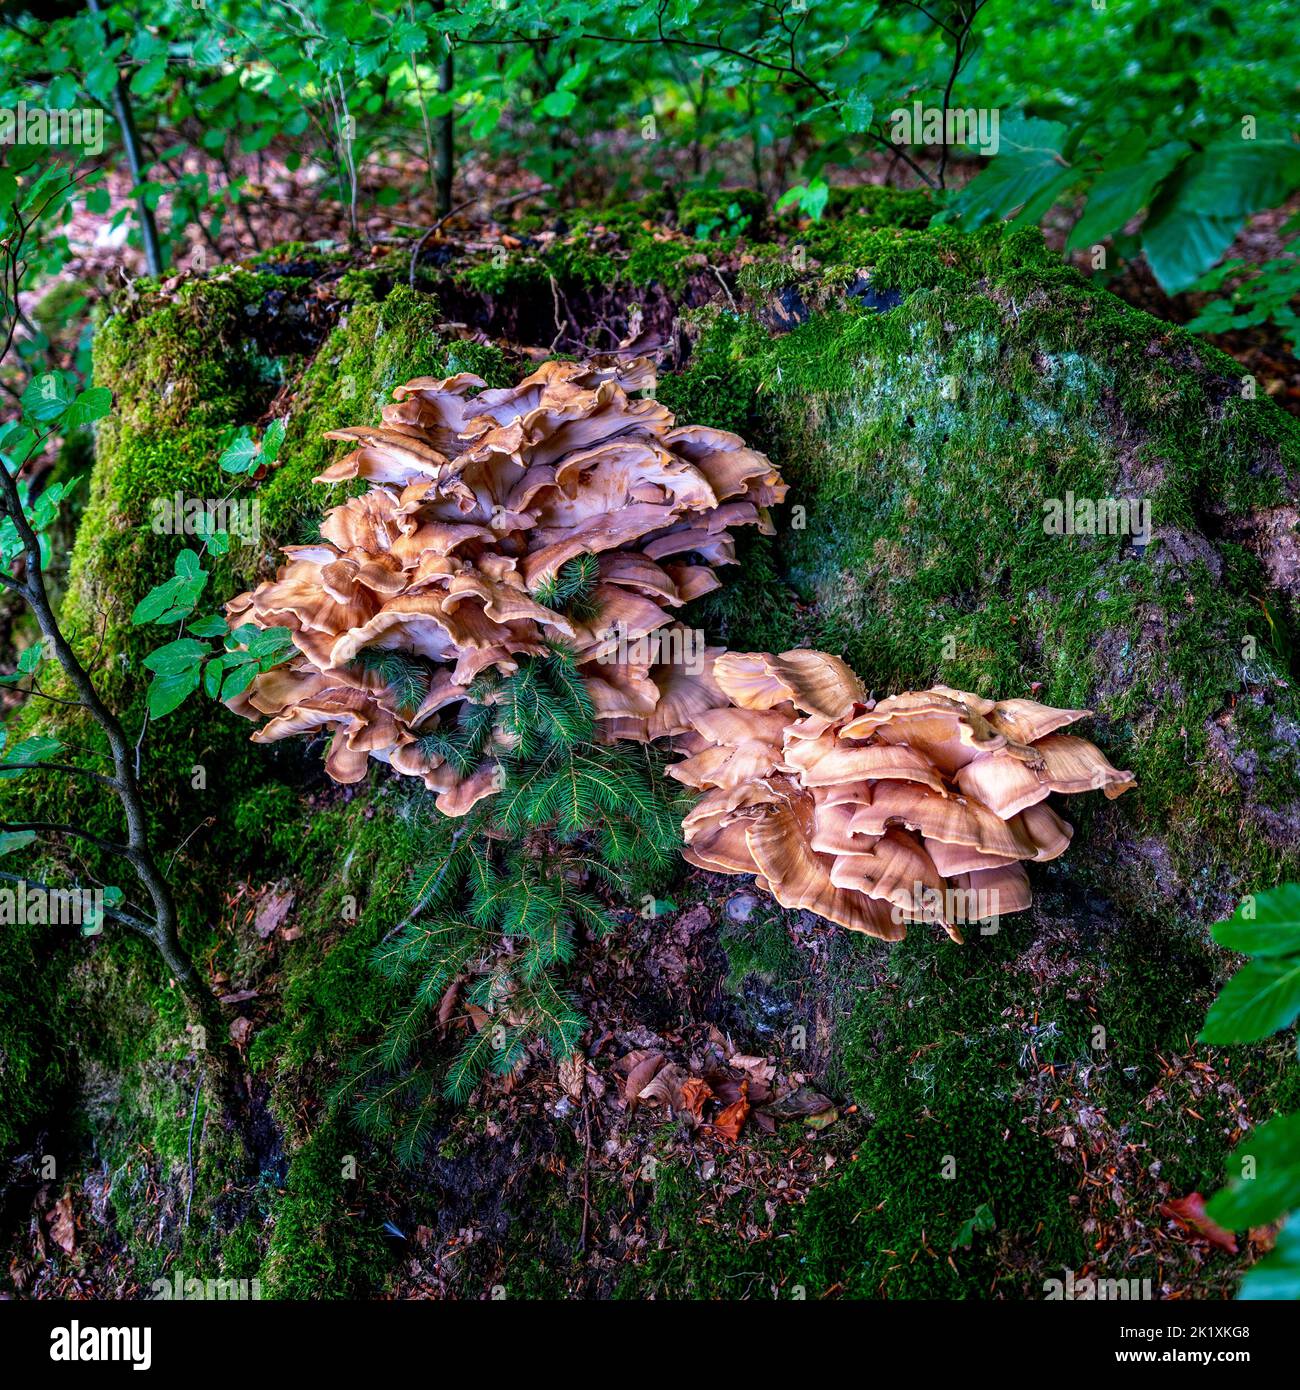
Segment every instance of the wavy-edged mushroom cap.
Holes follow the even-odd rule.
[[[856,703],[865,702],[866,694],[857,677],[841,659],[822,652],[796,649],[775,656],[768,653],[729,653],[716,664],[715,677],[729,699],[743,708],[765,710],[788,701],[804,712],[834,720],[847,715]]]
[[[1031,700],[995,701],[943,686],[870,702],[855,681],[845,682],[821,654],[730,653],[718,659],[714,673],[732,705],[695,718],[696,740],[671,774],[707,791],[699,818],[689,821],[688,840],[705,833],[728,845],[732,873],[744,862],[732,826],[742,817],[759,884],[787,905],[804,906],[862,930],[860,899],[887,905],[894,926],[905,921],[937,922],[960,942],[960,923],[1024,910],[1032,901],[1024,863],[1050,860],[1065,852],[1073,830],[1046,802],[1047,795],[1099,789],[1114,797],[1133,784],[1131,774],[1115,770],[1092,743],[1055,731],[1085,716],[1086,711],[1054,709]],[[777,856],[776,831],[789,834],[788,860]],[[751,802],[746,788],[762,789]]]

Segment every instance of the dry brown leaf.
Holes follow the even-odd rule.
[[[681,1098],[683,1085],[690,1079],[688,1074],[675,1063],[666,1063],[640,1093],[639,1099],[647,1103],[661,1102],[677,1110],[682,1110]]]
[[[584,1090],[586,1075],[586,1057],[580,1050],[575,1050],[570,1056],[561,1060],[557,1068],[557,1078],[562,1089],[569,1099],[575,1101],[580,1099]]]
[[[1160,1211],[1163,1216],[1174,1220],[1182,1227],[1207,1240],[1216,1247],[1235,1255],[1238,1249],[1237,1242],[1233,1233],[1224,1229],[1206,1215],[1205,1200],[1199,1192],[1193,1192],[1184,1197],[1161,1204]]]
[[[440,1001],[437,1017],[439,1024],[444,1026],[450,1022],[455,1013],[460,994],[461,982],[457,979],[447,986]]]
[[[70,1254],[76,1250],[76,1231],[71,1198],[71,1189],[67,1189],[46,1215],[51,1237],[64,1252]]]
[[[712,1090],[703,1078],[691,1076],[682,1084],[680,1098],[680,1109],[698,1119],[702,1118],[704,1104],[714,1096]]]
[[[638,1049],[628,1054],[617,1063],[617,1069],[626,1073],[623,1091],[624,1099],[630,1102],[638,1099],[645,1088],[664,1065],[666,1060],[663,1053],[653,1049]]]
[[[723,1138],[733,1141],[737,1140],[748,1116],[751,1108],[747,1100],[743,1097],[721,1111],[713,1123],[714,1130]]]
[[[284,893],[272,891],[260,901],[255,920],[255,929],[259,938],[266,940],[284,923],[294,903],[295,894],[291,891]]]

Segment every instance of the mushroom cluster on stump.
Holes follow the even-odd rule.
[[[941,685],[873,702],[845,662],[824,653],[798,649],[780,654],[730,652],[715,661],[712,674],[730,702],[694,717],[692,731],[674,742],[687,756],[668,772],[703,795],[683,820],[687,859],[699,867],[722,873],[751,874],[783,907],[804,909],[851,929],[892,941],[904,937],[908,921],[935,921],[961,941],[960,923],[1024,910],[1031,902],[1025,862],[1053,860],[1066,850],[1073,830],[1047,803],[1048,795],[1099,789],[1112,799],[1134,785],[1132,774],[1116,770],[1092,742],[1057,732],[1091,712],[1054,709],[1029,699],[991,700]]]
[[[677,424],[665,405],[639,394],[655,385],[649,362],[599,359],[584,363],[549,362],[513,388],[490,390],[473,374],[415,379],[397,388],[379,424],[330,432],[355,447],[315,480],[325,484],[365,481],[369,488],[326,513],[317,544],[290,546],[276,578],[233,600],[226,609],[230,623],[288,627],[297,653],[287,664],[264,673],[229,704],[242,715],[269,720],[252,737],[265,742],[311,731],[331,735],[326,768],[337,782],[359,782],[372,758],[424,781],[446,814],[461,815],[497,785],[496,742],[471,772],[456,768],[429,745],[438,727],[453,727],[474,678],[487,671],[514,672],[522,655],[543,655],[554,641],[576,655],[603,737],[650,740],[687,731],[692,716],[724,699],[709,672],[721,649],[694,652],[691,662],[662,660],[690,643],[672,611],[720,585],[712,567],[735,561],[731,526],[756,525],[770,533],[769,508],[786,490],[771,461],[728,432]],[[415,710],[401,707],[388,683],[362,657],[377,650],[409,653],[432,667],[426,695]],[[580,619],[541,601],[563,567],[586,556],[594,580]]]
[[[597,358],[585,363],[548,362],[513,388],[490,390],[473,374],[416,379],[396,389],[380,423],[330,432],[355,447],[315,481],[369,485],[327,513],[315,544],[291,546],[277,577],[229,602],[229,621],[291,630],[295,657],[258,677],[229,704],[247,717],[268,719],[252,738],[263,743],[311,731],[330,735],[326,769],[337,782],[359,782],[372,758],[423,781],[443,813],[459,816],[498,787],[498,755],[512,739],[498,727],[471,770],[440,756],[432,733],[457,723],[467,700],[491,703],[494,695],[470,689],[484,672],[510,673],[557,642],[575,657],[603,739],[672,740],[684,757],[669,773],[703,794],[683,821],[687,860],[707,870],[751,875],[782,904],[888,940],[901,939],[909,921],[937,921],[958,941],[961,921],[1023,910],[1031,901],[1024,863],[1059,857],[1073,833],[1045,799],[1096,788],[1115,798],[1135,783],[1085,739],[1058,732],[1090,711],[1053,709],[1028,699],[994,701],[941,685],[873,701],[842,659],[815,651],[732,653],[697,645],[673,611],[720,585],[713,567],[736,559],[729,527],[754,524],[770,535],[769,509],[787,490],[769,459],[726,431],[681,425],[647,393],[655,384],[649,362]],[[413,709],[364,655],[378,651],[407,653],[429,667],[427,691]],[[579,560],[591,568],[582,612],[546,601],[564,567]]]

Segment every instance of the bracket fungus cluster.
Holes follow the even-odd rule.
[[[288,664],[263,674],[231,704],[240,714],[269,719],[253,738],[265,742],[311,731],[331,735],[326,769],[340,783],[361,780],[371,757],[424,781],[446,814],[461,815],[497,785],[491,745],[468,773],[441,757],[430,734],[456,722],[458,710],[480,673],[516,671],[520,654],[542,655],[554,641],[573,651],[605,736],[648,740],[686,731],[690,716],[722,699],[706,673],[714,651],[689,664],[660,659],[682,644],[672,610],[720,585],[712,567],[735,561],[731,526],[757,525],[770,532],[769,508],[786,490],[769,460],[726,431],[676,425],[665,405],[638,394],[655,384],[649,362],[598,359],[587,363],[548,362],[514,388],[490,390],[473,374],[415,379],[397,388],[379,424],[330,432],[355,447],[315,480],[326,484],[365,482],[367,489],[326,513],[317,544],[290,546],[278,576],[227,605],[230,622],[290,628],[297,654]],[[432,678],[417,708],[406,708],[365,657],[383,651],[406,652],[428,664]],[[575,561],[590,565],[593,586],[581,617],[545,601],[562,569]]]
[[[683,821],[687,860],[708,870],[751,875],[782,904],[885,939],[901,939],[909,921],[937,921],[958,941],[961,922],[1018,911],[1030,904],[1025,862],[1052,860],[1067,849],[1072,829],[1046,804],[1049,794],[1100,789],[1113,798],[1134,784],[1086,740],[1058,731],[1089,714],[1018,699],[994,701],[943,686],[874,701],[840,658],[804,649],[776,655],[696,649],[672,612],[720,585],[713,567],[734,561],[733,525],[771,526],[767,509],[787,491],[772,463],[732,433],[677,424],[665,406],[643,393],[655,383],[649,362],[598,358],[586,363],[549,362],[514,388],[489,391],[475,375],[417,379],[397,388],[378,425],[331,432],[354,447],[316,481],[367,485],[324,516],[318,543],[288,547],[278,576],[228,604],[230,621],[289,628],[296,653],[229,703],[248,718],[268,717],[253,739],[266,742],[309,731],[331,736],[326,768],[337,782],[358,782],[372,758],[422,779],[446,814],[461,815],[499,785],[495,760],[511,737],[498,727],[471,768],[440,755],[436,733],[494,699],[483,673],[510,673],[557,642],[573,655],[604,739],[672,740],[684,757],[669,773],[703,794]],[[371,654],[401,652],[425,663],[430,676],[416,705],[405,705]],[[581,610],[556,601],[558,577],[577,562],[591,581]]]
[[[1090,741],[1057,732],[1090,712],[1054,709],[1027,699],[994,701],[941,685],[872,702],[852,671],[838,657],[797,649],[781,654],[727,653],[715,661],[712,676],[731,703],[698,716],[677,746],[687,754],[669,773],[703,794],[683,821],[689,862],[722,873],[750,874],[785,907],[806,909],[843,926],[889,940],[901,939],[910,920],[936,922],[961,941],[960,923],[1023,910],[1031,900],[1024,862],[1052,860],[1066,850],[1073,831],[1046,802],[1049,795],[1099,789],[1112,799],[1135,784],[1130,773],[1117,771]]]

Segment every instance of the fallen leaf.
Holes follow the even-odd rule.
[[[586,1074],[586,1057],[581,1051],[575,1050],[571,1055],[560,1062],[557,1068],[557,1078],[561,1087],[570,1100],[576,1101],[580,1099],[584,1089]]]
[[[697,1120],[701,1118],[705,1102],[713,1097],[713,1093],[707,1082],[701,1078],[691,1076],[681,1086],[680,1109],[694,1116]]]
[[[264,940],[268,938],[284,923],[293,904],[295,895],[292,891],[283,894],[273,891],[265,897],[259,905],[255,919],[255,929],[259,937]]]
[[[714,1122],[714,1128],[717,1133],[728,1140],[735,1141],[739,1136],[750,1110],[749,1102],[742,1098],[721,1111]]]
[[[684,1084],[692,1078],[674,1063],[668,1063],[660,1068],[647,1086],[640,1092],[639,1099],[645,1102],[662,1102],[677,1110],[683,1109],[681,1098]]]
[[[460,992],[460,982],[458,978],[448,985],[441,998],[437,1015],[438,1023],[444,1025],[450,1022],[455,1012]]]
[[[1163,1216],[1173,1219],[1183,1227],[1208,1240],[1211,1244],[1232,1254],[1237,1253],[1238,1248],[1235,1236],[1207,1217],[1205,1210],[1205,1200],[1199,1192],[1194,1192],[1184,1197],[1164,1203],[1159,1210]]]
[[[51,1237],[64,1252],[70,1254],[76,1250],[76,1232],[71,1200],[71,1190],[67,1189],[51,1210],[46,1214],[46,1220],[50,1228]]]
[[[624,1100],[635,1101],[663,1066],[666,1060],[663,1053],[653,1049],[638,1049],[624,1056],[617,1064],[617,1069],[627,1072],[627,1077],[623,1088]]]
[[[770,1115],[779,1120],[784,1120],[817,1116],[835,1108],[832,1101],[809,1085],[803,1084],[771,1100],[764,1108]]]
[[[839,1116],[838,1110],[834,1105],[807,1117],[804,1123],[811,1129],[819,1131],[827,1128],[838,1120]]]

